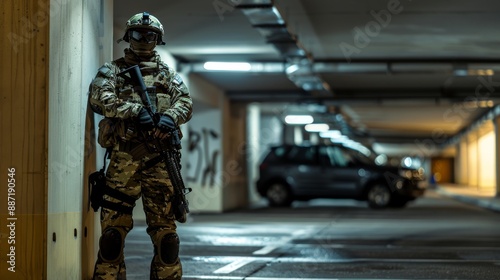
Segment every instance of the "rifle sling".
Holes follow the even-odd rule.
[[[120,212],[126,214],[131,215],[133,211],[133,207],[131,206],[126,206],[119,203],[116,203],[105,200],[103,200],[101,204],[101,207]]]
[[[104,189],[104,194],[114,198],[131,205],[134,205],[136,200],[135,198],[128,195],[116,189],[114,189],[106,185]]]
[[[159,155],[150,159],[143,164],[135,173],[140,172],[151,168],[157,164],[162,161],[161,155],[160,157]]]

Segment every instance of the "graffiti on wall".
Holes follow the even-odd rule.
[[[202,128],[201,132],[193,130],[190,127],[188,134],[188,151],[190,155],[190,159],[187,165],[188,175],[185,179],[189,182],[196,183],[200,183],[202,187],[208,186],[212,188],[215,184],[217,170],[217,165],[220,153],[220,150],[216,149],[210,149],[211,145],[219,139],[219,135],[214,129]]]

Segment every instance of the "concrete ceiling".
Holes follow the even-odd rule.
[[[379,152],[414,152],[419,143],[427,142],[442,143],[444,138],[453,136],[469,126],[499,102],[500,62],[500,2],[491,0],[422,1],[400,0],[282,0],[272,2],[285,22],[287,31],[294,36],[298,45],[304,50],[316,76],[329,86],[329,91],[318,94],[296,86],[283,71],[255,71],[244,73],[192,71],[226,91],[231,99],[242,102],[253,101],[262,102],[266,108],[285,108],[291,104],[318,104],[325,107],[325,118],[339,112],[354,132],[352,136],[365,143],[375,144]],[[264,37],[243,12],[242,7],[270,2],[265,0],[224,0],[142,1],[123,0],[114,2],[115,40],[121,37],[124,24],[130,16],[146,10],[159,18],[164,25],[166,46],[162,46],[174,55],[184,68],[208,61],[243,61],[259,63],[288,65],[289,59]],[[485,73],[484,69],[498,70]]]

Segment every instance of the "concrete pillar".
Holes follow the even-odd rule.
[[[295,126],[293,127],[294,135],[294,143],[296,144],[300,144],[302,143],[304,139],[303,138],[303,127],[301,126]]]
[[[453,178],[457,184],[461,184],[462,182],[461,176],[458,174],[461,174],[462,173],[460,168],[462,164],[463,159],[462,156],[463,151],[461,150],[460,143],[458,143],[454,146],[456,147],[455,159],[455,163],[453,168],[455,169],[454,176],[454,178]]]
[[[455,175],[457,179],[457,183],[464,185],[468,184],[469,179],[468,168],[467,169],[468,161],[468,142],[466,137],[461,139],[460,138],[460,142],[457,145],[457,150],[458,166],[456,170]]]
[[[48,165],[47,266],[47,279],[61,280],[70,279],[90,279],[96,255],[97,239],[99,235],[98,217],[88,206],[88,195],[86,181],[89,174],[102,166],[96,167],[96,155],[101,166],[103,148],[95,144],[94,131],[94,114],[87,108],[88,88],[98,69],[104,62],[112,59],[112,35],[113,1],[92,0],[88,1],[70,0],[66,1],[50,0],[50,23],[49,96],[48,133]]]
[[[478,189],[478,173],[479,175],[478,168],[478,142],[477,131],[471,131],[467,136],[467,158],[468,186]]]
[[[500,116],[496,116],[494,120],[495,134],[495,146],[496,160],[495,164],[496,176],[496,191],[495,195],[496,197],[500,197]]]
[[[315,145],[319,143],[319,134],[317,133],[311,133],[310,136],[310,140],[311,144]]]
[[[260,145],[259,141],[260,137],[260,108],[259,104],[252,103],[248,105],[247,110],[247,137],[248,143],[247,147],[248,159],[247,171],[248,177],[249,195],[250,203],[256,202],[260,199],[256,192],[253,190],[258,174],[258,164],[260,152]]]

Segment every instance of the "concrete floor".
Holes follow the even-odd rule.
[[[430,190],[427,196],[402,209],[371,210],[364,203],[350,200],[319,200],[295,203],[292,208],[284,209],[259,208],[216,215],[201,214],[191,215],[188,223],[179,225],[179,234],[181,238],[181,258],[184,270],[184,279],[240,279],[253,280],[276,279],[471,279],[496,280],[500,274],[500,232],[499,214],[459,202]],[[144,227],[139,221],[127,238],[125,252],[129,280],[149,279],[149,265],[153,249]]]

